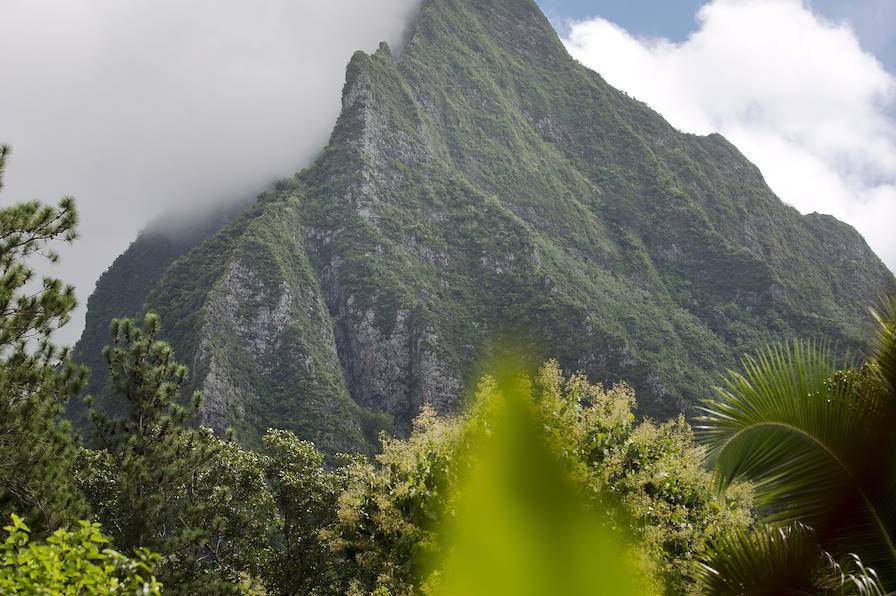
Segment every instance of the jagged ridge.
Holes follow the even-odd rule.
[[[402,429],[424,402],[450,412],[490,348],[507,338],[536,358],[550,356],[601,381],[627,380],[637,387],[642,413],[666,418],[708,395],[718,372],[764,344],[798,335],[834,339],[842,349],[863,349],[868,305],[896,288],[894,278],[853,229],[828,217],[802,216],[773,196],[756,168],[721,136],[698,137],[677,132],[648,107],[622,94],[570,58],[543,15],[531,0],[429,0],[424,3],[398,60],[384,44],[372,55],[357,53],[348,65],[342,112],[327,148],[314,166],[279,185],[229,226],[171,266],[143,304],[160,312],[178,353],[193,363],[193,384],[206,392],[205,422],[218,429],[233,424],[248,443],[268,426],[290,428],[332,449],[363,449],[391,415]],[[92,305],[87,330],[106,325]],[[94,377],[93,387],[102,394],[102,377]]]

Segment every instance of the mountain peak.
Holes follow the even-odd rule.
[[[896,292],[896,281],[853,229],[835,222],[804,216],[783,204],[765,184],[758,170],[724,139],[680,134],[647,106],[619,92],[570,57],[543,14],[531,0],[425,0],[410,30],[407,45],[397,57],[383,44],[373,54],[355,53],[347,68],[342,111],[328,145],[317,162],[169,267],[152,288],[129,302],[160,312],[179,355],[193,362],[193,387],[205,391],[206,422],[220,429],[232,422],[243,441],[252,442],[267,427],[288,428],[331,449],[363,448],[391,419],[403,431],[424,403],[443,413],[454,410],[495,344],[508,337],[536,358],[557,358],[563,367],[608,384],[624,380],[636,388],[641,413],[659,418],[677,415],[709,395],[719,373],[762,346],[795,337],[825,337],[845,349],[862,350],[867,336],[869,298]],[[106,330],[105,310],[94,300],[88,312],[88,328]],[[99,346],[79,345],[79,353],[99,358]],[[97,290],[98,297],[123,291],[116,287]],[[99,375],[90,391],[102,396]]]
[[[519,59],[535,62],[553,61],[567,54],[555,31],[534,1],[530,0],[425,0],[411,28],[405,50],[413,54],[425,45],[435,45],[448,52],[464,44],[470,49],[485,56],[492,54],[498,49],[509,51]]]

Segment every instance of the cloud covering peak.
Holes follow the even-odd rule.
[[[146,223],[171,210],[200,211],[224,203],[249,199],[278,177],[287,176],[307,164],[324,145],[339,112],[345,66],[356,49],[374,50],[381,39],[397,47],[418,0],[268,0],[257,2],[245,0],[4,0],[0,28],[0,71],[4,74],[0,97],[0,142],[13,146],[0,205],[35,198],[52,203],[64,194],[75,195],[82,217],[82,239],[62,252],[62,264],[51,273],[76,285],[82,306],[61,340],[75,340],[83,323],[83,305],[97,278]]]
[[[761,169],[772,189],[785,201],[805,213],[816,211],[833,215],[857,228],[892,270],[896,266],[896,80],[872,55],[863,50],[849,26],[823,20],[801,0],[713,0],[698,10],[696,31],[680,44],[663,39],[640,39],[602,18],[571,23],[564,40],[571,55],[600,73],[609,83],[648,103],[678,128],[695,134],[722,133]]]

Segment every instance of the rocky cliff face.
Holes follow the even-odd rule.
[[[883,294],[896,292],[894,278],[853,229],[826,216],[802,216],[771,194],[759,171],[722,137],[681,135],[646,106],[622,94],[570,58],[532,0],[426,0],[398,58],[384,44],[372,55],[357,52],[348,65],[342,112],[326,149],[314,166],[281,183],[222,230],[170,265],[134,310],[156,309],[180,357],[193,363],[192,385],[205,391],[204,421],[219,430],[231,425],[250,444],[267,426],[289,428],[331,450],[365,449],[380,429],[404,429],[423,403],[447,413],[456,407],[487,355],[510,345],[536,359],[550,356],[603,382],[626,380],[636,386],[643,414],[666,418],[709,394],[719,372],[766,343],[798,336],[829,338],[845,349],[863,349],[868,323],[867,307]],[[106,327],[109,311],[92,298],[86,336]],[[103,369],[82,340],[77,354],[94,367],[93,390],[103,396]],[[141,268],[139,257],[116,264],[104,280],[120,279],[119,267]]]

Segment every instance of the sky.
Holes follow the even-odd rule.
[[[538,0],[542,9],[559,28],[567,21],[600,18],[613,22],[636,36],[644,38],[660,38],[680,42],[696,29],[696,15],[700,7],[706,4],[708,0]],[[873,54],[885,64],[890,72],[896,72],[896,0],[807,0],[804,4],[817,15],[828,20],[846,23],[853,28],[864,49]]]
[[[553,17],[572,56],[598,72],[611,84],[654,107],[677,129],[696,134],[722,133],[759,167],[770,187],[786,202],[804,213],[816,211],[831,214],[857,228],[890,268],[896,271],[896,77],[886,61],[894,57],[887,46],[896,35],[896,2],[872,0],[835,3],[824,0],[713,0],[700,5],[692,16],[691,29],[682,35],[680,24],[658,34],[654,20],[645,21],[646,33],[637,31],[637,16],[619,4],[605,12],[617,20],[598,16]]]
[[[80,333],[86,301],[98,277],[150,221],[175,210],[181,218],[226,204],[249,200],[279,177],[287,176],[310,163],[323,146],[338,114],[345,66],[354,50],[373,51],[381,39],[397,47],[418,0],[194,0],[0,0],[0,142],[12,145],[0,206],[28,199],[54,201],[66,194],[75,195],[82,215],[81,240],[62,251],[62,262],[46,272],[75,284],[82,306],[58,339],[72,343]],[[804,212],[829,212],[857,227],[893,270],[896,263],[896,119],[896,0],[539,0],[572,54],[612,83],[660,111],[676,128],[693,133],[722,132],[758,165],[779,197]]]

